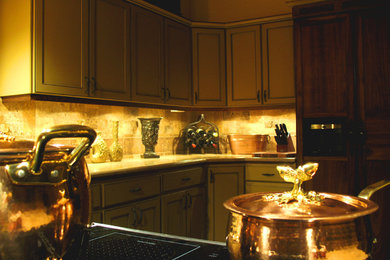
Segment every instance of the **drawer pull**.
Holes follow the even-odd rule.
[[[276,175],[273,173],[263,173],[262,175],[267,177],[271,177]]]
[[[183,182],[187,182],[191,180],[191,178],[190,177],[186,177],[181,179],[182,181]]]
[[[130,188],[129,191],[133,193],[139,192],[143,190],[142,189],[141,187],[138,187],[134,188]]]

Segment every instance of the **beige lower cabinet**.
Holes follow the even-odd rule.
[[[188,189],[181,191],[168,194],[162,196],[161,201],[162,217],[161,215],[162,225],[162,233],[205,239],[206,237],[206,217],[207,213],[206,208],[206,195],[204,187],[196,187],[194,188]]]
[[[263,192],[281,192],[291,190],[294,184],[285,182],[280,176],[276,168],[279,165],[286,165],[291,167],[295,169],[295,163],[282,164],[278,163],[267,163],[255,164],[247,163],[246,168],[245,183],[246,193]]]
[[[245,164],[225,164],[221,165],[217,164],[213,164],[208,166],[208,239],[225,242],[229,212],[223,206],[224,201],[234,196],[244,193],[244,176]]]
[[[104,223],[112,225],[156,232],[161,232],[160,223],[160,197],[157,198],[149,199],[136,202],[121,207],[105,210],[104,215]]]

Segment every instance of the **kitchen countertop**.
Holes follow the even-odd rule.
[[[250,155],[215,154],[214,154],[194,154],[190,155],[171,155],[161,156],[160,158],[146,159],[139,157],[124,158],[122,161],[118,162],[93,163],[89,162],[87,157],[88,167],[89,171],[92,177],[105,176],[112,174],[125,173],[134,173],[142,171],[157,170],[176,167],[205,163],[224,163],[257,162],[266,162],[289,163],[295,162],[295,157],[253,157]]]

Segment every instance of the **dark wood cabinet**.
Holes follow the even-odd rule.
[[[318,173],[308,185],[315,190],[355,195],[366,186],[389,176],[388,166],[390,162],[390,105],[390,18],[378,1],[341,1],[294,7],[294,20],[296,71],[297,107],[298,162],[316,161],[320,163]],[[305,139],[304,122],[309,118],[337,118],[344,121],[344,138],[346,142],[346,153],[342,156],[303,156],[304,143],[310,140]],[[390,211],[384,203],[390,199],[390,190],[386,188],[374,194],[371,199],[379,204],[380,210],[372,216],[372,225],[377,242],[374,246],[372,259],[390,259],[390,250],[386,246],[390,238],[390,224],[386,220],[390,218]],[[324,12],[325,5],[330,11]],[[314,10],[321,10],[318,14]]]
[[[300,112],[303,117],[337,116],[348,117],[352,112],[353,99],[352,98],[354,69],[353,65],[352,48],[352,42],[350,24],[350,17],[344,13],[340,15],[334,15],[309,18],[295,21],[294,25],[296,58],[296,79],[299,104],[301,110]]]

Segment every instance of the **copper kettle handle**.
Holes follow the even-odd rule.
[[[358,195],[358,197],[366,199],[370,199],[373,193],[389,185],[390,185],[390,178],[389,178],[382,180],[368,186],[361,191]]]
[[[38,174],[43,160],[44,152],[46,144],[52,139],[57,138],[80,137],[87,137],[75,148],[74,148],[67,158],[66,161],[70,167],[76,163],[84,154],[90,147],[94,141],[96,137],[96,132],[91,128],[86,126],[78,125],[58,125],[44,131],[38,136],[37,140],[33,149],[33,156],[31,162],[31,170],[33,174]]]

